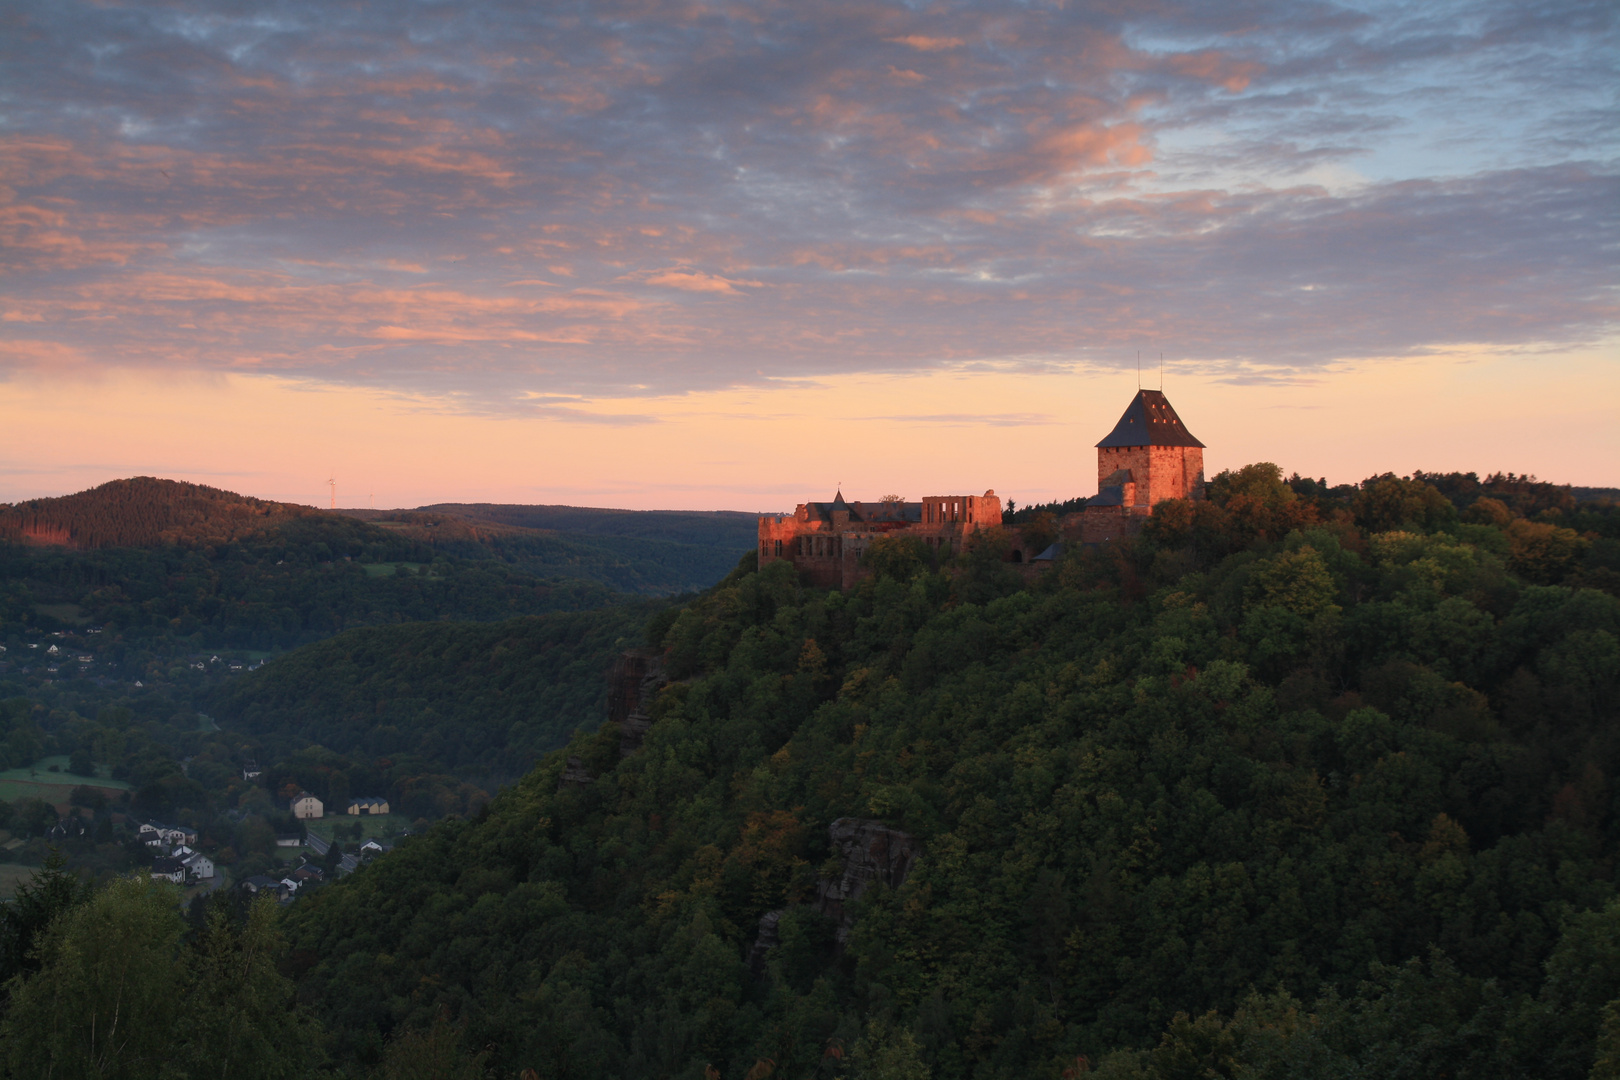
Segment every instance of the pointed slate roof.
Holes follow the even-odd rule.
[[[1100,447],[1163,446],[1205,447],[1203,443],[1191,435],[1161,391],[1143,389],[1138,392],[1110,434],[1096,445]]]

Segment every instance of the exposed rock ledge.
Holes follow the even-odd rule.
[[[834,879],[823,879],[819,882],[814,903],[817,908],[841,921],[838,939],[841,946],[853,921],[846,913],[847,906],[856,902],[876,881],[895,889],[903,884],[915,860],[921,853],[921,843],[906,833],[873,820],[840,817],[831,824],[829,832],[834,848],[842,857],[844,868],[842,875]]]
[[[650,714],[653,700],[666,682],[662,652],[650,649],[638,649],[623,652],[615,663],[609,690],[609,720],[617,725],[620,732],[620,758],[628,757],[639,749],[652,722]]]
[[[819,880],[812,906],[839,921],[834,937],[840,953],[853,926],[853,914],[847,909],[876,882],[895,889],[903,884],[922,848],[920,842],[906,833],[873,820],[840,817],[829,826],[830,839],[843,864],[842,873],[836,878]],[[779,942],[779,922],[783,910],[766,912],[760,919],[759,930],[747,960],[756,977],[763,973],[766,956]]]

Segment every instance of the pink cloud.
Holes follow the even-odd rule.
[[[690,292],[738,295],[737,287],[761,287],[763,282],[728,278],[699,271],[672,269],[643,278],[648,284],[659,285]]]

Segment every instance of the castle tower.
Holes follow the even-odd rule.
[[[1097,444],[1099,493],[1089,506],[1120,506],[1125,513],[1149,514],[1153,505],[1167,499],[1203,497],[1203,443],[1189,433],[1162,391],[1140,389],[1110,434]]]

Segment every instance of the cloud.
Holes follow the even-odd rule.
[[[812,5],[595,0],[564,21],[542,7],[422,7],[390,14],[290,0],[270,19],[207,2],[183,20],[163,7],[23,0],[6,54],[7,115],[0,131],[0,263],[6,273],[0,365],[249,370],[517,407],[531,393],[674,393],[753,382],[1041,357],[1046,365],[1128,364],[1137,347],[1166,352],[1241,379],[1300,379],[1343,357],[1413,355],[1461,341],[1493,345],[1590,340],[1613,325],[1616,163],[1601,17],[1578,7],[1463,0],[1445,9],[1352,10],[1316,5],[1077,4],[1048,9],[998,0],[924,12],[861,0]]]
[[[737,295],[737,286],[760,287],[764,283],[757,281],[735,280],[699,271],[672,269],[643,278],[648,284],[664,286],[690,292],[704,292]]]
[[[920,34],[911,34],[901,37],[897,37],[886,39],[894,43],[902,44],[914,49],[925,52],[931,52],[961,48],[965,43],[964,39],[957,37],[939,37]]]

